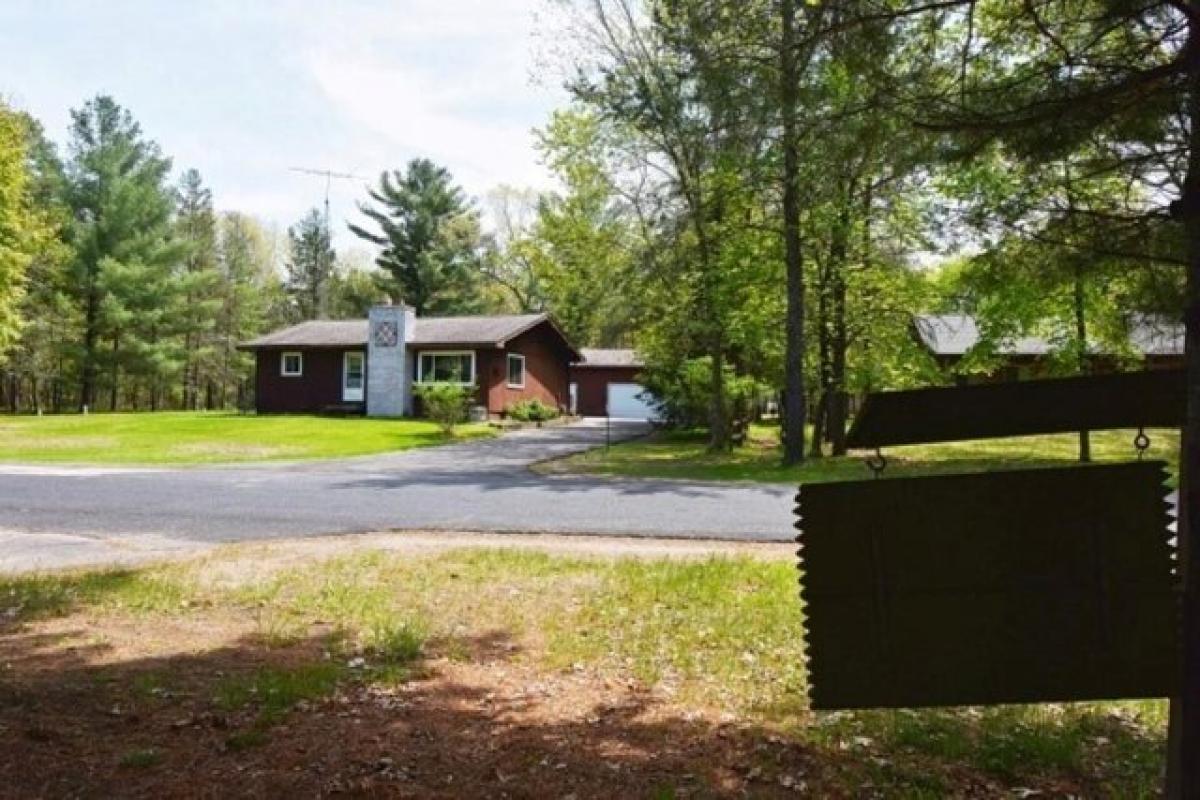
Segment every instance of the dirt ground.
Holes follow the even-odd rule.
[[[147,617],[126,611],[88,608],[56,616],[23,618],[0,600],[0,798],[457,797],[522,798],[875,797],[895,794],[871,782],[873,770],[891,770],[890,757],[864,738],[814,744],[716,708],[681,701],[666,684],[651,685],[582,663],[554,670],[530,656],[540,645],[537,635],[514,639],[501,629],[472,629],[451,641],[431,639],[400,680],[356,679],[354,659],[330,650],[330,621],[309,618],[304,636],[284,643],[265,641],[254,607],[217,604]],[[723,552],[774,560],[793,558],[791,546],[682,541],[436,533],[314,538],[235,547],[203,568],[212,585],[242,583],[248,575],[285,574],[325,558],[367,551],[434,553],[461,547],[516,548],[577,555],[700,558]],[[222,684],[267,670],[301,669],[325,663],[337,666],[336,688],[291,704],[277,716],[265,717],[261,695],[245,703],[219,703]],[[920,761],[939,771],[935,786],[952,786],[957,797],[1012,797],[1013,786],[976,768]],[[1025,797],[1063,797],[1087,794],[1076,781],[1041,780]]]
[[[676,797],[713,795],[794,796],[821,783],[806,754],[778,738],[743,730],[734,720],[679,706],[630,680],[617,682],[583,668],[548,674],[519,659],[521,646],[499,632],[472,637],[470,652],[423,660],[412,680],[389,687],[350,683],[330,696],[300,704],[278,723],[263,727],[252,710],[222,711],[212,701],[213,685],[223,677],[327,658],[321,633],[287,648],[265,648],[248,619],[201,609],[193,616],[166,619],[73,617],[0,628],[0,752],[0,796],[5,797],[389,797]],[[434,533],[322,537],[243,546],[240,559],[222,558],[212,581],[243,580],[238,571],[277,572],[308,561],[368,550],[432,553],[463,547],[514,548],[586,556],[704,557],[716,553],[737,553],[772,559],[792,556],[789,546],[665,540]]]

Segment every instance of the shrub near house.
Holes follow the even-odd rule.
[[[448,383],[419,386],[416,391],[421,404],[424,416],[438,424],[444,434],[451,435],[456,425],[467,420],[470,395],[469,388]]]

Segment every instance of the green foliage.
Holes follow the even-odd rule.
[[[541,297],[569,338],[580,345],[603,347],[628,344],[640,307],[639,277],[635,268],[639,243],[632,210],[619,196],[608,172],[611,146],[602,121],[592,114],[573,109],[555,112],[545,129],[538,132],[538,148],[565,188],[563,192],[546,194],[540,200],[529,235],[509,245],[527,263]]]
[[[420,316],[467,314],[480,311],[482,293],[480,288],[482,249],[479,215],[466,201],[447,170],[426,159],[413,159],[405,169],[381,173],[378,187],[368,192],[372,203],[359,204],[359,210],[377,225],[377,233],[352,223],[350,230],[359,237],[382,248],[376,264],[389,276],[384,287],[393,300],[412,306]]]
[[[27,273],[40,253],[44,252],[53,236],[52,222],[44,212],[35,207],[28,149],[31,135],[26,119],[0,102],[0,365],[14,344],[23,324],[21,301],[25,295]]]
[[[455,426],[467,420],[469,405],[474,392],[471,388],[449,383],[431,383],[417,386],[414,393],[420,402],[423,415],[437,424],[445,436],[454,433]]]
[[[284,323],[286,304],[283,284],[277,273],[274,242],[271,235],[253,217],[237,212],[224,212],[217,221],[217,267],[220,278],[215,294],[220,303],[214,323],[211,362],[201,379],[206,389],[203,396],[206,407],[225,408],[233,399],[240,408],[248,404],[247,385],[253,373],[253,356],[237,349],[237,344]]]
[[[19,313],[27,322],[3,377],[9,408],[64,410],[73,399],[87,398],[88,407],[221,407],[248,400],[249,358],[236,350],[237,343],[285,320],[280,310],[286,305],[276,273],[275,242],[253,218],[232,212],[217,219],[210,193],[195,170],[186,170],[175,189],[166,184],[170,163],[142,134],[133,117],[110,98],[98,97],[75,112],[65,166],[35,122],[24,117],[30,197],[48,234],[58,230],[62,237],[45,236],[28,269],[28,289]],[[26,225],[28,233],[38,235],[36,226]]]
[[[205,187],[198,171],[191,168],[184,173],[179,183],[176,218],[177,235],[187,248],[177,275],[178,286],[177,301],[170,310],[171,324],[176,335],[182,337],[182,405],[186,408],[198,408],[201,386],[215,369],[214,333],[222,301],[218,292],[221,276],[218,270],[217,225],[211,191]]]
[[[173,323],[168,313],[177,303],[181,290],[174,269],[185,250],[172,223],[176,196],[166,183],[171,163],[153,142],[146,139],[133,117],[110,97],[100,95],[72,113],[71,137],[68,150],[66,198],[71,211],[70,241],[75,253],[68,288],[83,311],[80,405],[95,407],[101,370],[108,376],[110,405],[116,406],[122,369],[156,380],[171,376],[179,366],[178,351],[164,329]]]
[[[711,410],[711,359],[705,356],[686,360],[680,364],[648,364],[643,374],[642,381],[659,403],[658,409],[663,422],[672,428],[693,429],[706,426]],[[762,393],[762,387],[752,376],[738,375],[730,364],[725,366],[725,380],[731,405],[739,419],[749,419]]]
[[[299,320],[310,320],[327,316],[328,291],[336,260],[336,253],[332,246],[331,235],[324,217],[319,210],[314,208],[299,222],[288,230],[289,257],[286,266],[287,274],[286,289],[293,305],[295,318]]]
[[[329,316],[334,319],[366,318],[371,307],[378,304],[385,295],[379,285],[383,275],[379,271],[355,266],[349,266],[335,271],[330,277],[328,297]]]
[[[545,404],[535,397],[510,404],[505,411],[506,416],[517,421],[528,422],[539,422],[548,421],[556,418],[560,415],[557,409]]]

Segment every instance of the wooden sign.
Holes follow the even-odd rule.
[[[1150,371],[875,393],[869,394],[848,435],[849,447],[864,448],[1039,434],[1142,427],[1181,427],[1186,409],[1184,374],[1182,370]]]
[[[1163,697],[1173,693],[1179,677],[1178,610],[1163,462],[1139,463],[804,485],[798,496],[800,559],[812,707],[838,709]]]

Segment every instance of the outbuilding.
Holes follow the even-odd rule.
[[[654,419],[657,415],[653,398],[640,381],[644,364],[633,349],[605,349],[581,348],[581,359],[571,364],[570,373],[571,408],[582,416],[607,416],[634,419]]]

